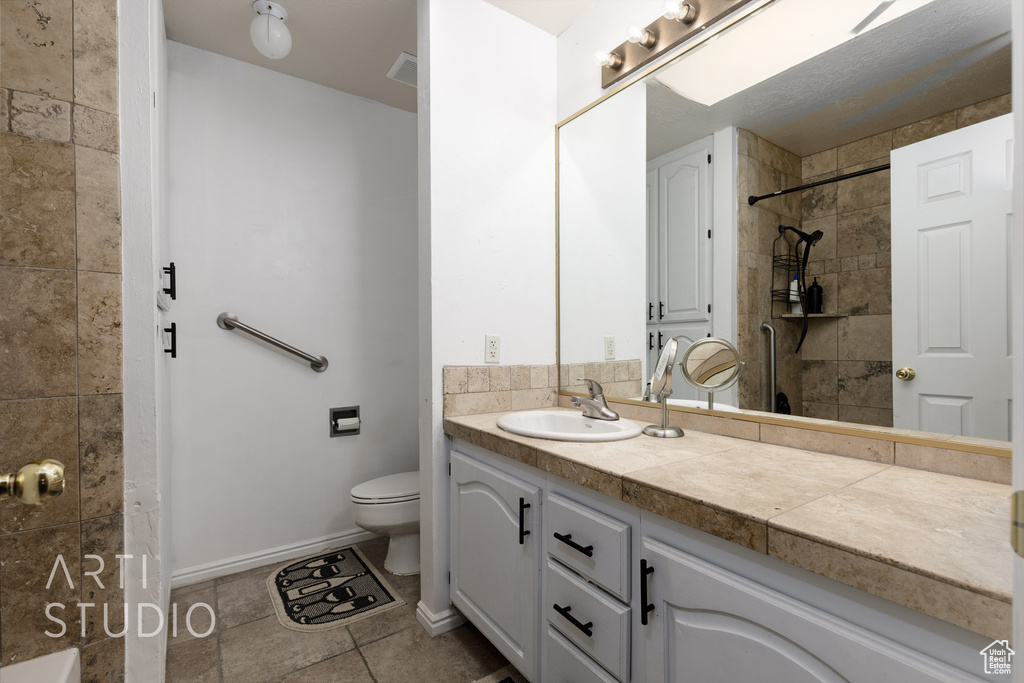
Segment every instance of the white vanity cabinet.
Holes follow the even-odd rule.
[[[1009,681],[1009,676],[984,676],[980,652],[989,639],[575,485],[458,440],[452,453],[451,498],[451,600],[532,683],[897,683],[972,683]]]
[[[524,676],[533,681],[538,681],[539,639],[540,623],[539,604],[541,560],[541,489],[522,478],[453,450],[451,457],[450,498],[450,586],[452,603],[467,617]]]

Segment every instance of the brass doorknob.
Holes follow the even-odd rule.
[[[914,379],[916,375],[915,369],[908,367],[901,368],[895,373],[897,378],[901,380],[909,381]]]
[[[65,481],[64,475],[65,469],[64,465],[58,461],[46,459],[34,462],[24,466],[16,473],[0,474],[0,497],[14,497],[27,504],[34,505],[42,504],[45,499],[56,497],[63,493]]]

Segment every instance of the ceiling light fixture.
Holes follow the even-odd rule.
[[[250,26],[250,36],[254,45],[259,52],[270,59],[280,59],[288,55],[292,46],[292,38],[289,30],[285,24],[288,17],[286,10],[279,4],[270,0],[257,0],[251,5],[257,16],[253,20]]]

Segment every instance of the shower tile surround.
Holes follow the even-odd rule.
[[[120,206],[118,140],[117,3],[113,0],[10,0],[0,5],[0,291],[0,470],[8,473],[33,460],[50,457],[66,465],[66,493],[39,508],[5,500],[0,506],[0,663],[8,664],[74,646],[82,648],[83,681],[118,681],[124,679],[124,639],[105,636],[101,605],[109,605],[111,633],[123,629],[123,597],[114,556],[123,549]],[[67,633],[61,638],[48,638],[43,631],[59,628],[43,614],[47,602],[63,602]],[[58,555],[63,556],[75,588],[58,576],[49,591],[44,587]],[[99,568],[89,554],[104,557],[103,589],[83,573]],[[97,604],[86,616],[86,636],[82,638],[77,602]]]
[[[912,469],[922,465],[916,452],[905,458],[904,444],[885,439],[886,431],[877,427],[878,440],[673,411],[670,420],[688,431],[683,439],[656,439],[642,436],[628,441],[582,444],[533,439],[504,432],[495,424],[499,414],[447,417],[443,426],[447,434],[635,506],[984,635],[1010,632],[1012,553],[1005,542],[1009,485]],[[650,422],[659,414],[657,408],[617,404],[623,417]],[[1008,480],[1009,472],[990,462],[978,471]],[[710,433],[734,428],[746,424],[745,439]],[[929,448],[933,466],[944,458],[941,449]],[[558,403],[566,408],[569,397],[561,396]],[[828,452],[856,457],[831,457]]]
[[[806,232],[821,230],[825,237],[809,252],[808,279],[816,278],[824,291],[824,313],[843,317],[810,321],[806,339],[799,355],[793,354],[800,327],[799,322],[773,321],[779,333],[777,390],[788,393],[793,415],[879,426],[893,426],[892,405],[890,199],[888,170],[748,205],[746,198],[888,163],[891,150],[1010,112],[1010,95],[1004,95],[800,158],[745,130],[739,130],[738,198],[739,202],[738,337],[741,354],[753,360],[740,383],[740,407],[764,411],[765,342],[757,326],[770,315],[770,239],[777,237],[777,225],[787,220]]]

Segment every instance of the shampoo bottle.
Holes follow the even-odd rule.
[[[798,274],[794,274],[793,280],[790,284],[789,293],[790,313],[798,315],[802,313],[802,309],[800,301],[799,290],[799,285]]]

